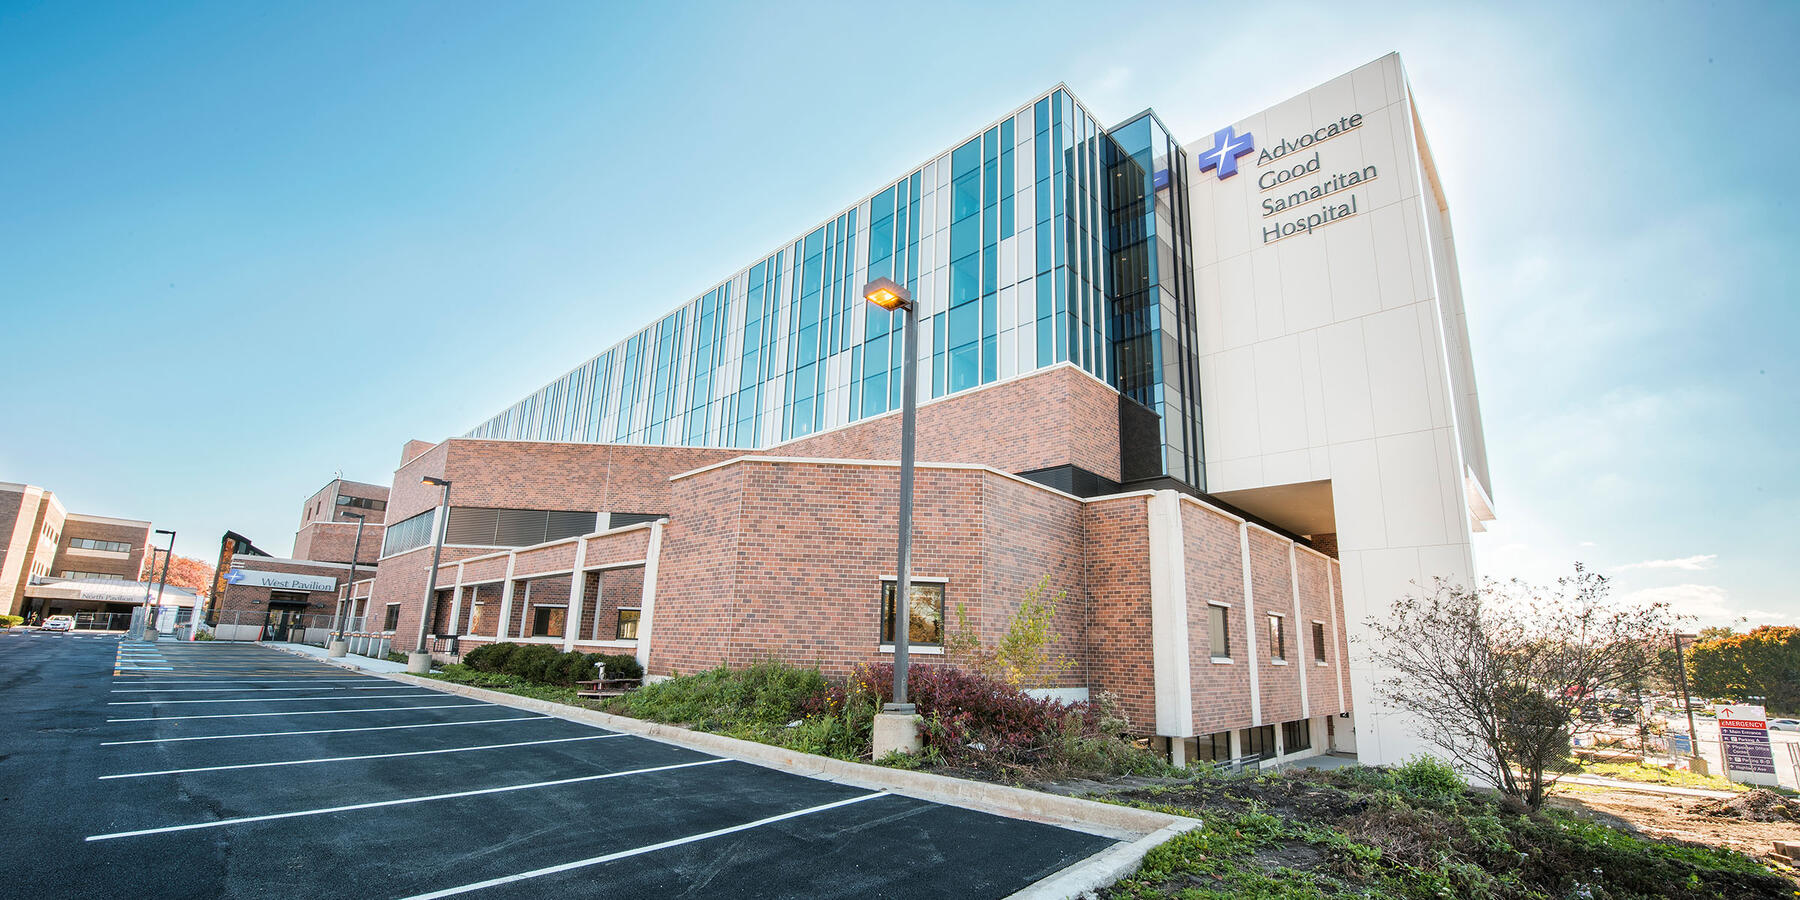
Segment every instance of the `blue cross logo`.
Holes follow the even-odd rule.
[[[1218,178],[1222,180],[1237,173],[1237,159],[1254,150],[1254,139],[1251,133],[1237,134],[1230,126],[1215,133],[1215,145],[1198,156],[1199,171],[1204,172],[1217,168]]]

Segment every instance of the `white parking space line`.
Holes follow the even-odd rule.
[[[425,693],[342,696],[278,697],[268,698],[257,697],[139,701],[110,701],[106,705],[159,705],[213,703],[256,703],[299,702],[321,700],[337,701],[371,699],[396,699],[444,696],[439,692],[425,692]]]
[[[323,758],[165,770],[98,776],[99,780],[107,780],[165,775],[312,764],[446,754],[615,738],[629,736],[622,733],[603,734],[454,748]]]
[[[572,784],[709,765],[732,761],[724,758],[713,758],[692,762],[533,783],[498,787],[317,809],[219,820],[215,821],[90,836],[84,839],[90,842],[156,834],[222,827],[233,825],[427,802]]]
[[[888,795],[884,790],[761,819],[739,825],[549,867],[412,896],[404,900],[432,900],[586,867],[744,831],[866,801]]]
[[[512,722],[561,720],[553,716],[528,716],[449,722],[439,722],[332,729],[302,730],[298,731],[247,733],[219,735],[194,736],[102,742],[99,746],[117,746],[177,742],[329,734],[460,726]]]
[[[224,692],[267,693],[316,690],[362,691],[367,690],[398,689],[406,687],[389,682],[380,685],[360,686],[353,685],[337,686],[327,686],[248,688],[242,687],[206,688],[123,689],[113,689],[110,693],[119,694],[166,693]]]
[[[184,716],[158,716],[106,719],[108,723],[205,719],[312,715],[402,711],[432,709],[478,707],[492,705],[484,703],[463,703],[457,704],[334,710],[225,714],[190,715]]]
[[[275,684],[298,684],[369,683],[392,685],[397,683],[386,679],[366,678],[320,678],[244,679],[224,677],[204,680],[208,676],[185,676],[173,678],[156,678],[132,676],[128,683],[134,685],[163,684],[198,685],[207,685],[248,684],[252,685]]]

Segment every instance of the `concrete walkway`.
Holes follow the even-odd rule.
[[[392,673],[404,673],[408,667],[406,663],[374,658],[352,654],[337,658],[328,657],[326,649],[305,644],[291,643],[263,642],[264,646],[315,659],[325,663],[364,671],[387,674]]]
[[[1571,775],[1560,778],[1558,783],[1568,783],[1602,787],[1648,793],[1701,798],[1728,798],[1736,796],[1740,792],[1708,789],[1689,788],[1583,775]]]

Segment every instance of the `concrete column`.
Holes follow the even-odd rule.
[[[464,589],[463,585],[464,569],[463,563],[459,562],[456,566],[450,621],[450,633],[459,635],[463,632],[461,628],[464,597]]]
[[[1334,573],[1336,561],[1325,557],[1325,576],[1327,584],[1330,627],[1329,639],[1332,650],[1333,667],[1332,668],[1333,680],[1337,690],[1338,704],[1337,713],[1347,712],[1344,687],[1345,667],[1345,660],[1339,636],[1339,621],[1337,607],[1336,580]]]
[[[565,626],[563,648],[565,652],[572,651],[577,637],[583,612],[585,593],[585,575],[584,568],[587,545],[586,540],[577,540]]]
[[[1299,676],[1303,719],[1310,719],[1311,715],[1308,688],[1308,669],[1316,664],[1312,658],[1311,635],[1311,621],[1303,617],[1298,579],[1296,545],[1289,541],[1288,554],[1290,581],[1292,591],[1293,617],[1296,627],[1297,658],[1293,660]]]
[[[1146,508],[1148,536],[1153,666],[1156,719],[1155,732],[1174,743],[1193,734],[1192,683],[1187,589],[1185,581],[1185,549],[1178,493],[1172,490],[1161,490],[1149,497]]]
[[[516,559],[516,553],[509,553],[502,589],[498,623],[496,627],[496,642],[504,641],[508,637],[507,633],[510,621],[514,588],[513,577],[515,569]]]
[[[648,673],[650,657],[656,581],[662,540],[667,520],[659,520],[651,525],[640,604],[636,658]]]
[[[1260,691],[1257,645],[1257,636],[1259,629],[1254,603],[1251,556],[1248,522],[1239,522],[1240,552],[1243,584],[1244,614],[1246,633],[1246,648],[1253,727],[1263,725]]]

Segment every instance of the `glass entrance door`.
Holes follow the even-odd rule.
[[[285,642],[290,641],[290,633],[298,624],[299,610],[284,608],[271,608],[268,612],[265,628],[266,640]]]

